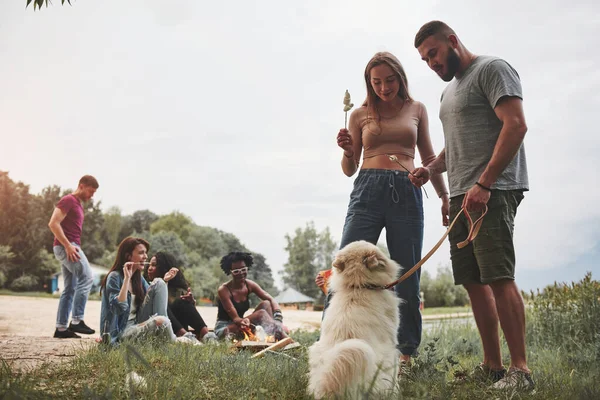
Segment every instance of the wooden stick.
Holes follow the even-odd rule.
[[[270,351],[277,350],[291,343],[294,340],[290,337],[286,337],[288,338],[283,339],[264,349],[254,354],[251,358],[260,358],[264,356],[267,351]]]

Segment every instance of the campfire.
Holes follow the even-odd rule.
[[[252,358],[261,357],[268,352],[273,352],[283,349],[299,347],[299,343],[294,343],[290,337],[277,341],[274,335],[267,335],[262,326],[256,325],[255,327],[253,324],[254,330],[250,327],[242,329],[243,339],[240,340],[234,339],[232,349],[236,350],[245,349],[256,352]]]
[[[267,335],[262,327],[259,325],[254,327],[255,331],[253,332],[251,327],[244,328],[242,329],[243,339],[240,341],[251,342],[270,343],[274,343],[277,341],[273,335]],[[232,341],[235,343],[239,342],[239,340],[235,339]]]

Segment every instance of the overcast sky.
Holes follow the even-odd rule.
[[[461,1],[240,1],[235,2],[78,0],[71,6],[60,6],[60,0],[41,10],[25,9],[25,0],[10,0],[0,4],[0,170],[8,170],[12,179],[29,183],[34,194],[50,183],[73,189],[82,174],[95,174],[101,185],[96,195],[104,210],[117,205],[126,214],[145,208],[161,215],[178,209],[198,223],[236,234],[247,247],[266,256],[276,278],[287,258],[284,235],[313,220],[318,229],[329,227],[338,244],[354,177],[348,179],[340,169],[341,152],[334,138],[344,122],[342,98],[348,88],[356,105],[365,98],[364,67],[374,52],[386,50],[395,54],[405,66],[412,95],[427,106],[434,149],[439,152],[445,143],[438,115],[440,94],[446,85],[425,65],[412,45],[416,31],[428,20],[441,19],[453,27],[465,45],[474,53],[504,57],[520,74],[524,92],[524,108],[529,130],[525,139],[531,188],[520,207],[516,221],[517,275],[519,285],[525,289],[546,285],[550,279],[579,279],[584,272],[571,266],[590,266],[598,280],[600,248],[600,190],[597,170],[600,147],[596,117],[600,104],[600,27],[600,6],[595,1],[505,1],[501,2]],[[424,255],[444,232],[435,190],[428,184],[429,199],[425,201]],[[438,265],[449,264],[449,249],[446,243],[423,268],[434,273]]]

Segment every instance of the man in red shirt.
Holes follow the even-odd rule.
[[[81,238],[84,215],[83,203],[91,199],[99,186],[98,182],[93,176],[85,175],[80,179],[77,190],[71,194],[65,196],[58,202],[48,225],[55,237],[53,250],[56,257],[61,264],[64,281],[64,287],[60,298],[57,316],[56,328],[54,338],[79,338],[78,333],[94,335],[95,331],[86,325],[83,320],[86,303],[93,283],[93,275],[88,261],[81,247]],[[67,328],[68,319],[72,308],[73,312],[70,324]]]

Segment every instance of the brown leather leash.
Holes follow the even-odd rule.
[[[457,244],[457,248],[463,248],[475,239],[481,227],[484,217],[488,211],[487,205],[485,205],[485,209],[479,218],[473,221],[469,213],[463,207],[454,219],[444,234],[436,244],[417,264],[395,281],[383,286],[379,286],[369,285],[364,287],[368,289],[381,290],[389,289],[405,280],[418,270],[439,248],[442,244],[457,221],[461,214],[465,215],[469,224],[469,234],[465,240]]]

